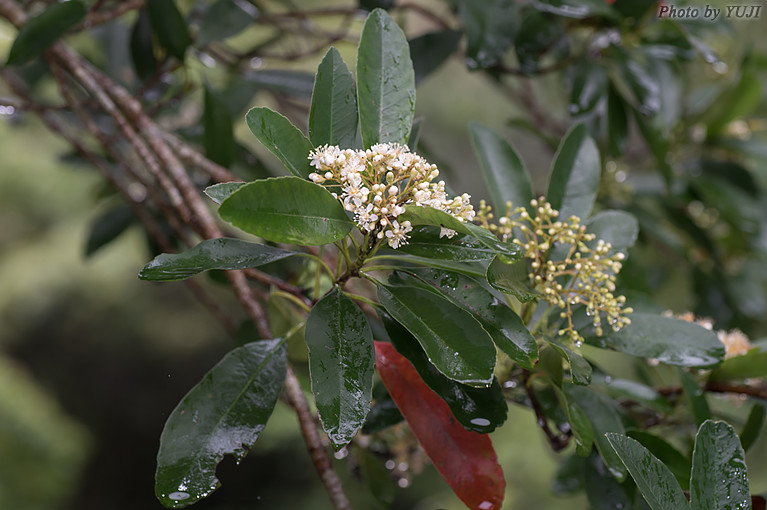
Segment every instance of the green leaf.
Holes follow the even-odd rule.
[[[506,202],[511,202],[514,207],[530,207],[530,201],[534,198],[529,175],[523,163],[512,146],[504,139],[488,127],[473,121],[469,126],[472,146],[479,162],[482,170],[486,186],[490,194],[496,217],[502,217],[506,212]]]
[[[90,256],[122,234],[136,219],[131,207],[123,203],[106,211],[95,220],[92,226],[86,243],[85,252],[85,256]]]
[[[309,245],[320,245],[344,238],[354,226],[340,203],[323,187],[296,177],[281,177],[251,182],[241,187],[222,202],[219,211],[221,218],[249,233],[270,241],[292,244]]]
[[[495,252],[481,243],[473,236],[457,234],[450,238],[446,237],[440,237],[440,229],[435,227],[424,226],[416,227],[409,233],[410,237],[408,243],[399,247],[397,251],[429,259],[448,260],[463,262],[490,260],[495,257]]]
[[[381,313],[381,317],[392,344],[398,352],[410,361],[423,381],[448,404],[453,415],[466,429],[481,433],[489,433],[505,422],[508,410],[499,382],[494,378],[492,385],[486,388],[477,388],[456,382],[443,375],[431,362],[415,337],[406,329],[387,314]]]
[[[309,136],[312,143],[316,146],[325,145],[337,145],[342,149],[354,147],[357,133],[357,108],[355,87],[352,76],[337,50],[331,46],[319,66],[315,80],[309,116]]]
[[[242,182],[227,182],[225,183],[218,183],[205,188],[204,193],[216,203],[220,204],[233,193],[248,183]]]
[[[428,285],[428,289],[436,290],[452,302],[473,315],[480,323],[482,327],[490,336],[498,348],[523,367],[531,370],[539,354],[536,342],[519,316],[484,287],[480,280],[454,272],[423,268],[408,271],[417,277],[420,281],[399,273],[393,273],[388,282],[413,286]]]
[[[455,51],[462,36],[461,31],[451,30],[441,30],[443,31],[430,32],[409,40],[409,47],[414,69],[415,83],[418,84],[425,78],[443,64]],[[411,149],[416,150],[412,145]]]
[[[357,90],[361,136],[365,149],[375,144],[389,142],[406,144],[413,122],[416,96],[414,74],[408,44],[404,34],[394,20],[383,10],[375,9],[368,17],[363,28],[358,50],[357,69]]]
[[[559,343],[555,341],[550,342],[550,344],[555,350],[559,352],[561,356],[568,360],[572,382],[579,385],[587,385],[591,383],[592,368],[589,362],[579,354]]]
[[[271,414],[281,391],[287,370],[284,342],[278,339],[249,343],[230,352],[186,395],[170,415],[160,439],[155,491],[158,498],[166,507],[181,508],[190,505],[211,494],[220,484],[215,472],[217,464],[229,453],[241,460],[258,438]]]
[[[246,2],[240,2],[236,0],[219,0],[205,10],[201,20],[198,34],[195,42],[197,46],[202,47],[216,41],[224,40],[241,32],[249,26],[256,19],[257,9]]]
[[[370,409],[375,359],[375,353],[371,329],[363,312],[336,286],[316,303],[309,314],[306,325],[306,340],[309,350],[309,364],[312,390],[323,427],[336,450],[347,444],[361,428]]]
[[[191,42],[187,23],[173,0],[147,0],[146,6],[154,33],[161,46],[170,54],[183,62],[185,54],[187,48]]]
[[[559,210],[561,220],[565,221],[572,216],[576,216],[584,220],[589,216],[597,194],[601,171],[599,151],[584,125],[580,124],[570,130],[565,136],[556,153],[550,178],[546,198],[553,208]]]
[[[250,130],[268,150],[274,154],[294,176],[306,179],[311,172],[309,155],[314,147],[310,141],[284,116],[266,107],[254,107],[246,115],[246,122]]]
[[[528,264],[527,260],[521,260],[508,264],[497,258],[488,266],[486,275],[488,283],[495,288],[501,291],[512,295],[523,303],[531,301],[539,296],[538,292],[534,290],[530,282]]]
[[[630,315],[631,323],[618,332],[606,331],[604,337],[591,337],[588,342],[604,348],[609,348],[644,358],[654,358],[671,365],[702,368],[711,367],[720,363],[724,356],[724,347],[715,333],[696,324],[673,318],[650,314],[634,313]]]
[[[86,9],[82,2],[77,0],[73,0],[68,2],[54,3],[37,16],[29,18],[19,31],[11,47],[6,65],[19,65],[27,63],[39,55],[69,30],[79,23],[86,16]]]
[[[585,459],[577,455],[570,455],[560,463],[552,482],[551,489],[554,494],[558,496],[566,496],[574,494],[583,490],[584,480],[583,474],[585,467]]]
[[[551,381],[555,389],[561,389],[564,379],[563,359],[559,352],[552,347],[547,345],[539,351],[539,361],[536,366],[536,370],[546,375]],[[562,405],[562,408],[566,410],[566,406]]]
[[[154,52],[151,23],[146,9],[139,9],[137,18],[131,32],[130,43],[131,58],[136,75],[142,80],[145,80],[152,76],[158,69],[157,61]]]
[[[565,27],[562,21],[546,14],[541,13],[533,8],[522,9],[521,21],[514,37],[514,48],[522,73],[528,74],[535,73],[539,68],[544,55],[548,53],[564,53],[569,50],[569,40],[565,36]]]
[[[633,430],[628,432],[628,436],[637,441],[646,448],[664,464],[673,474],[680,486],[684,490],[688,490],[689,486],[691,470],[691,462],[685,456],[663,439],[647,432]]]
[[[154,281],[176,281],[191,277],[203,271],[216,269],[223,270],[245,269],[262,265],[299,254],[298,253],[230,238],[217,238],[203,241],[194,247],[182,253],[176,254],[162,254],[156,257],[143,268],[139,274],[140,279]]]
[[[207,158],[224,167],[230,168],[234,159],[236,147],[234,137],[232,117],[226,105],[207,85],[204,91],[204,108],[203,117],[205,154]]]
[[[610,86],[608,91],[607,108],[607,128],[608,144],[610,155],[614,158],[621,156],[626,150],[628,146],[629,130],[629,120],[627,108],[623,101],[616,91],[614,87]]]
[[[607,92],[607,76],[603,66],[591,58],[582,58],[572,67],[572,72],[569,105],[569,110],[571,117],[573,117],[591,112],[597,105]]]
[[[604,387],[608,394],[614,398],[619,398],[628,399],[646,406],[662,414],[670,414],[672,410],[671,406],[667,399],[652,388],[643,384],[637,382],[624,379],[605,378]]]
[[[725,422],[708,420],[701,425],[696,436],[690,485],[690,510],[707,510],[711,509],[724,510],[751,509],[751,500],[744,452],[737,435],[732,427]]]
[[[567,384],[565,388],[566,395],[581,408],[590,421],[594,431],[594,437],[598,450],[610,472],[617,480],[622,481],[626,475],[626,468],[605,438],[605,434],[609,432],[625,433],[625,429],[614,403],[584,386],[576,386]]]
[[[668,468],[639,443],[635,440],[620,434],[609,433],[605,436],[620,457],[652,510],[688,510],[688,505],[681,488]]]
[[[603,211],[592,217],[585,223],[588,232],[595,234],[596,238],[590,245],[595,245],[600,239],[613,245],[610,254],[620,251],[625,253],[628,248],[632,246],[638,237],[639,227],[637,220],[632,214],[623,211],[615,210]]]
[[[595,438],[595,432],[590,420],[583,408],[572,398],[559,388],[554,387],[561,407],[564,411],[571,428],[576,447],[576,454],[580,456],[588,456],[593,449],[593,445]],[[543,352],[553,349],[544,349]]]
[[[407,287],[386,287],[381,285],[378,289],[379,300],[389,314],[412,333],[416,337],[431,361],[442,373],[451,379],[471,386],[482,387],[491,384],[495,362],[495,348],[491,339],[476,319],[470,314],[434,292],[419,288]]]
[[[467,40],[466,57],[467,65],[470,70],[487,68],[492,67],[500,63],[506,51],[512,44],[518,25],[518,12],[517,3],[513,0],[458,0],[458,11]]]
[[[313,73],[305,71],[281,69],[266,69],[243,74],[242,76],[249,86],[253,89],[264,89],[276,94],[293,97],[299,99],[310,99],[313,89],[315,78]]]
[[[636,490],[634,485],[630,483],[618,483],[609,473],[603,461],[596,452],[592,452],[587,459],[583,471],[584,487],[590,506],[590,510],[634,509],[633,497]]]
[[[680,368],[677,371],[686,395],[687,395],[695,422],[699,427],[702,423],[711,418],[711,412],[706,398],[706,394],[697,381],[690,373]]]
[[[740,441],[744,451],[748,451],[758,438],[763,424],[764,423],[765,411],[764,405],[758,402],[754,402],[750,411],[746,422],[740,435]]]

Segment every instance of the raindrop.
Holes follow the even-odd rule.
[[[177,491],[170,494],[169,494],[168,498],[175,501],[182,501],[187,499],[191,496],[188,492]]]
[[[475,425],[484,427],[490,425],[491,422],[489,420],[482,418],[475,418],[469,421],[473,424]]]
[[[396,463],[394,460],[390,459],[386,461],[385,464],[386,469],[391,470],[395,469]]]
[[[400,462],[397,467],[399,471],[407,471],[407,470],[409,467],[408,463],[403,461],[404,462]]]
[[[397,483],[400,488],[405,488],[409,486],[409,480],[405,478],[400,478]]]
[[[493,503],[488,501],[484,501],[479,504],[477,508],[480,510],[493,510],[495,507]]]

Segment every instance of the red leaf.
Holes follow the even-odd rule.
[[[505,489],[505,481],[502,469],[499,464],[489,436],[466,430],[453,416],[447,404],[423,382],[410,362],[396,351],[391,344],[375,341],[376,355],[376,366],[383,383],[425,451],[437,469],[456,494],[469,508],[479,510],[496,510],[501,508]]]

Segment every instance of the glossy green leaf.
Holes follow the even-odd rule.
[[[565,391],[568,397],[581,408],[590,421],[594,431],[594,438],[598,449],[611,475],[621,482],[626,477],[626,468],[605,438],[605,434],[609,432],[624,434],[625,429],[614,403],[584,386],[565,385]]]
[[[196,45],[202,47],[216,41],[221,41],[238,34],[248,27],[257,18],[257,9],[246,2],[240,2],[236,0],[219,0],[205,10],[200,23],[200,27],[195,41]]]
[[[706,399],[706,395],[703,389],[692,375],[686,371],[680,368],[677,372],[679,376],[685,393],[689,402],[695,422],[696,426],[700,426],[704,422],[712,417],[710,408]]]
[[[489,433],[505,422],[508,410],[499,382],[494,378],[492,385],[486,388],[477,388],[459,383],[445,376],[433,365],[415,337],[405,328],[386,314],[381,314],[384,325],[393,345],[398,352],[408,359],[424,382],[448,404],[453,415],[466,429],[481,433]]]
[[[765,409],[764,405],[758,402],[754,402],[749,413],[746,423],[743,428],[740,435],[740,441],[744,451],[748,451],[753,445],[759,437],[762,426],[764,422],[765,413]]]
[[[297,253],[272,247],[230,238],[217,238],[203,241],[194,247],[182,253],[176,254],[162,254],[157,256],[143,268],[139,274],[139,279],[155,281],[175,281],[191,277],[203,271],[216,269],[223,270],[245,269],[262,265],[278,260],[297,255]]]
[[[546,197],[553,208],[559,210],[559,218],[564,221],[572,216],[576,216],[584,220],[588,217],[595,201],[600,178],[601,167],[599,151],[584,125],[580,124],[570,130],[565,136],[556,153],[550,178]]]
[[[37,16],[29,18],[19,31],[11,46],[6,65],[19,65],[27,63],[39,55],[70,29],[79,23],[86,16],[86,8],[80,0],[73,0],[67,2],[53,3]]]
[[[587,385],[591,383],[592,368],[589,362],[579,354],[559,343],[555,341],[549,344],[564,357],[568,362],[570,366],[570,371],[572,382],[579,385]]]
[[[529,274],[528,262],[524,260],[517,261],[511,264],[508,264],[496,258],[491,263],[487,269],[487,280],[490,285],[499,290],[513,296],[522,302],[529,302],[536,298],[540,295],[534,289],[530,281]]]
[[[408,44],[404,34],[394,20],[383,10],[375,9],[368,17],[363,28],[358,49],[357,68],[357,92],[361,135],[364,147],[368,148],[377,143],[393,142],[403,144],[407,142],[413,121],[415,106],[415,87],[414,74]]]
[[[233,193],[248,183],[242,182],[227,182],[225,183],[220,183],[209,186],[204,191],[207,196],[212,199],[215,203],[220,204]]]
[[[309,245],[319,245],[329,243],[344,237],[350,232],[354,225],[348,217],[341,204],[323,187],[296,177],[281,177],[251,182],[241,187],[227,198],[220,206],[219,213],[222,219],[247,232],[270,241],[292,244]]]
[[[151,23],[146,9],[139,9],[136,21],[131,31],[130,44],[131,57],[134,69],[139,79],[145,80],[152,76],[158,69],[158,64],[155,56]]]
[[[472,146],[481,167],[486,186],[489,192],[495,212],[496,217],[504,216],[507,202],[511,202],[514,207],[530,207],[530,201],[534,198],[529,175],[524,164],[510,143],[496,133],[488,127],[472,121],[469,125]]]
[[[224,167],[229,168],[233,163],[236,148],[233,129],[233,120],[227,106],[210,87],[206,86],[204,90],[204,108],[203,117],[205,154],[207,158]]]
[[[459,262],[465,262],[489,260],[495,258],[495,251],[479,242],[475,237],[464,234],[457,234],[450,238],[445,236],[440,237],[440,228],[427,226],[416,227],[409,233],[410,237],[408,243],[399,247],[398,252],[405,253],[428,259],[451,260]]]
[[[410,40],[409,45],[414,71],[415,81],[416,85],[442,65],[455,51],[462,36],[461,31],[451,30],[441,30],[443,31],[430,32]]]
[[[397,260],[403,264],[397,266],[406,269],[411,268],[413,264],[452,271],[467,275],[481,278],[485,278],[488,264],[488,260],[471,262],[458,262],[446,259],[430,258],[408,255],[401,253],[393,261],[396,265]],[[396,250],[401,252],[401,247]]]
[[[599,213],[589,219],[585,224],[589,233],[595,234],[596,238],[590,245],[595,245],[600,239],[611,244],[613,248],[610,253],[620,251],[625,253],[628,248],[632,246],[638,237],[639,227],[637,220],[633,215],[624,211],[614,210],[607,210]]]
[[[174,0],[147,0],[146,6],[154,33],[161,46],[166,49],[169,54],[183,61],[187,47],[189,46],[191,42],[187,23],[177,6]]]
[[[670,414],[672,409],[668,400],[652,388],[638,382],[624,379],[605,378],[604,385],[608,394],[613,397],[627,399],[644,405],[651,409],[663,414]]]
[[[409,271],[423,283],[421,284],[414,278],[398,273],[393,273],[389,280],[390,283],[417,286],[425,284],[447,297],[455,304],[472,314],[480,323],[482,327],[490,336],[498,348],[523,367],[531,369],[539,355],[536,342],[518,315],[510,308],[498,299],[477,279],[457,273],[441,270],[424,268]]]
[[[338,51],[331,47],[326,54],[319,66],[315,80],[309,116],[309,136],[312,143],[316,146],[325,145],[336,145],[343,149],[354,147],[357,131],[357,108],[355,87],[352,76]]]
[[[608,330],[603,337],[593,337],[586,340],[590,343],[605,348],[609,348],[644,358],[655,358],[664,363],[686,367],[711,367],[720,363],[724,356],[724,347],[715,333],[696,324],[673,318],[650,314],[634,313],[630,315],[631,324],[616,332]]]
[[[100,249],[114,240],[119,236],[132,224],[137,220],[130,206],[124,203],[116,206],[108,210],[97,218],[93,223],[86,243],[85,252],[85,256],[90,256]]]
[[[285,117],[269,108],[261,107],[254,107],[246,115],[246,122],[250,130],[268,150],[274,154],[295,177],[307,178],[311,171],[309,155],[314,147],[310,141]]]
[[[371,329],[364,314],[355,303],[336,287],[318,301],[309,314],[306,325],[306,340],[309,350],[309,364],[312,390],[323,427],[335,448],[340,449],[353,438],[362,426],[370,408],[375,360],[375,353]]]
[[[737,435],[733,428],[725,422],[708,420],[701,425],[696,436],[690,485],[690,510],[735,510],[751,508],[751,501],[745,456]]]
[[[457,1],[459,14],[467,40],[466,57],[468,69],[483,69],[497,65],[502,59],[506,51],[512,44],[518,25],[518,12],[517,3],[513,0],[461,0]]]
[[[564,411],[568,422],[571,428],[576,448],[576,454],[580,456],[588,456],[593,449],[593,445],[595,438],[595,431],[588,416],[584,410],[575,400],[557,387],[556,390],[560,405]]]
[[[276,94],[307,100],[311,97],[315,80],[315,75],[310,72],[297,70],[283,69],[267,69],[244,73],[242,76],[247,84],[254,89],[264,89]]]
[[[220,484],[215,472],[217,465],[228,453],[241,460],[260,435],[271,415],[282,388],[287,369],[284,343],[279,339],[253,342],[231,351],[186,395],[170,415],[162,434],[158,453],[155,491],[158,498],[166,507],[181,508],[190,505],[211,494]]]
[[[482,387],[489,385],[492,381],[496,354],[492,340],[476,319],[469,313],[434,292],[419,288],[407,287],[391,287],[379,286],[378,293],[379,301],[391,316],[406,328],[416,337],[432,363],[445,375],[451,379],[471,386]]]
[[[673,475],[668,468],[637,441],[621,434],[609,433],[606,436],[609,443],[615,450],[627,468],[649,506],[654,510],[685,510],[689,508],[683,492]]]
[[[637,441],[643,446],[649,450],[651,454],[658,458],[672,473],[682,489],[687,491],[689,488],[691,469],[691,461],[665,440],[647,432],[633,430],[628,432],[628,436]]]

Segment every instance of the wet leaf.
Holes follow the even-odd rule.
[[[405,253],[428,259],[451,260],[458,262],[465,262],[489,260],[495,258],[495,251],[479,242],[474,236],[457,234],[450,238],[445,236],[440,237],[440,229],[436,227],[422,226],[413,229],[409,234],[410,238],[407,244],[400,246],[397,251],[401,253]]]
[[[693,455],[693,465],[690,486],[690,510],[708,510],[714,508],[718,510],[735,510],[751,508],[751,500],[744,452],[737,435],[732,427],[725,422],[708,420],[700,426],[696,437]]]
[[[659,437],[646,432],[633,430],[628,432],[628,436],[636,440],[646,448],[666,466],[672,472],[680,486],[684,491],[689,489],[691,469],[691,461],[666,441]]]
[[[236,148],[233,129],[233,120],[227,106],[211,88],[206,86],[204,90],[204,108],[203,117],[205,154],[207,158],[224,167],[229,168],[234,161]]]
[[[187,23],[173,0],[147,0],[146,7],[149,17],[151,21],[152,29],[160,45],[167,50],[167,53],[183,62],[186,50],[190,43],[190,37]]]
[[[442,65],[453,53],[457,47],[463,34],[459,31],[453,30],[444,30],[440,31],[426,33],[409,41],[410,54],[413,63],[416,85]],[[416,150],[412,145],[411,150]]]
[[[323,59],[319,66],[315,80],[309,117],[309,136],[312,143],[316,146],[325,145],[336,145],[343,149],[353,147],[355,143],[357,132],[357,112],[356,93],[353,78],[336,48],[330,48]]]
[[[234,0],[219,0],[205,10],[201,20],[198,34],[195,42],[197,46],[202,47],[216,41],[221,41],[238,34],[248,27],[255,20],[257,12],[256,8],[247,3]]]
[[[468,431],[454,420],[446,403],[424,384],[408,360],[398,354],[390,344],[376,342],[376,366],[380,376],[410,427],[434,465],[456,494],[470,508],[479,508],[490,510],[500,510],[504,495],[505,482],[503,473],[488,435]]]
[[[180,508],[190,505],[211,494],[220,484],[215,472],[217,464],[229,453],[241,460],[258,438],[271,414],[281,391],[287,370],[285,347],[281,339],[252,342],[231,351],[186,395],[170,415],[161,436],[155,489],[158,499],[168,508]]]
[[[470,314],[435,292],[413,287],[379,286],[378,292],[379,300],[389,314],[412,333],[416,337],[431,361],[442,373],[451,379],[471,386],[483,387],[492,383],[495,360],[495,348],[491,339],[476,319]]]
[[[529,269],[527,260],[521,260],[508,264],[496,258],[487,268],[487,280],[490,285],[499,290],[505,293],[510,294],[522,302],[528,302],[536,299],[539,295],[530,282],[529,276]]]
[[[363,28],[358,50],[357,67],[357,92],[361,135],[364,147],[368,148],[377,143],[406,143],[413,123],[415,104],[415,81],[408,43],[403,32],[392,18],[382,9],[374,9],[368,17]]]
[[[371,329],[365,316],[358,306],[336,286],[315,304],[306,322],[306,339],[309,350],[309,366],[311,377],[311,386],[322,424],[335,449],[340,449],[353,438],[362,426],[369,411],[372,391],[375,356]]]
[[[570,371],[572,382],[579,385],[587,385],[591,383],[592,368],[589,362],[579,354],[559,343],[553,340],[550,344],[563,357],[567,360],[570,366]]]
[[[308,157],[314,147],[308,139],[285,117],[269,108],[261,107],[254,107],[246,115],[246,123],[251,131],[267,149],[275,155],[294,176],[306,179],[312,171]]]
[[[588,218],[595,200],[600,179],[601,168],[599,151],[584,125],[580,124],[570,130],[565,136],[556,153],[550,178],[546,197],[553,208],[559,210],[561,221],[565,221],[572,216],[576,216],[584,220]]]
[[[275,261],[296,255],[299,253],[230,238],[218,238],[203,241],[194,247],[182,253],[176,254],[162,254],[157,256],[143,268],[139,274],[139,279],[155,281],[176,281],[191,277],[203,271],[218,269],[243,269],[260,266]]]
[[[52,4],[36,17],[30,17],[20,29],[10,49],[6,65],[21,65],[31,61],[82,20],[86,14],[86,9],[82,2],[77,0]]]
[[[652,510],[685,510],[689,508],[685,497],[678,483],[668,468],[637,441],[621,434],[609,433],[606,436],[609,443],[615,450],[625,465]]]
[[[233,193],[246,184],[245,182],[227,182],[225,183],[220,183],[209,186],[204,191],[207,196],[212,199],[215,203],[220,204]]]
[[[341,204],[323,187],[296,177],[280,177],[251,182],[241,187],[227,198],[220,206],[219,211],[221,218],[249,233],[270,241],[292,244],[309,245],[319,245],[329,243],[345,237],[355,225],[347,216]]]

